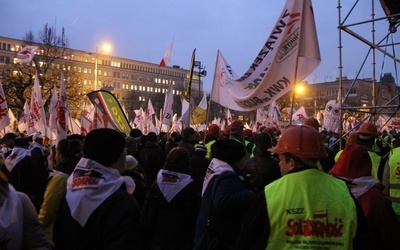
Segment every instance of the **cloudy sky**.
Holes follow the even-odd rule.
[[[270,34],[286,1],[266,0],[205,0],[201,1],[183,0],[116,0],[112,1],[98,0],[0,0],[1,13],[0,18],[0,36],[20,39],[29,31],[38,34],[45,24],[56,25],[58,32],[64,26],[68,38],[70,48],[93,52],[104,43],[109,43],[112,47],[111,55],[158,64],[165,53],[170,43],[174,40],[170,66],[175,65],[189,69],[192,51],[196,48],[196,60],[202,62],[209,74],[204,78],[205,90],[211,89],[217,51],[221,52],[237,74],[242,75],[251,64]],[[313,5],[322,60],[321,64],[306,80],[311,83],[330,81],[339,76],[339,32],[337,28],[339,22],[338,1],[328,0],[314,0]],[[368,54],[369,47],[346,33],[342,32],[343,56],[342,54],[343,75],[353,79],[360,70],[360,78],[372,78],[372,56]],[[349,13],[356,0],[342,1],[341,20],[346,19],[346,24],[357,23],[370,20],[373,8],[376,18],[385,16],[378,0],[366,0],[356,5],[353,12]],[[396,77],[394,62],[377,51],[375,62],[376,75],[378,79],[382,72],[390,72]],[[351,27],[356,33],[372,42],[372,24],[368,23]],[[375,23],[375,41],[379,42],[386,35],[389,26],[386,20]],[[400,46],[396,48],[385,47],[392,55],[395,48],[397,57],[400,53]],[[399,42],[399,30],[392,38]],[[366,63],[362,68],[362,63],[366,57]]]

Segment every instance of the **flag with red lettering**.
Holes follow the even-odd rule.
[[[137,127],[140,130],[144,133],[144,126],[145,114],[142,108],[138,109],[140,110],[134,110],[135,114],[135,117],[133,122]]]
[[[56,120],[57,130],[57,141],[59,141],[63,139],[66,139],[67,135],[67,123],[69,116],[68,103],[67,99],[65,82],[63,73],[61,73],[60,82],[60,94],[57,103],[56,112],[57,110]]]
[[[246,73],[240,77],[235,73],[231,66],[225,59],[220,51],[218,51],[211,95],[211,99],[223,106],[238,111],[251,111],[268,105],[290,91],[296,82],[302,80],[310,74],[319,64],[321,60],[316,30],[313,10],[311,0],[287,0],[282,12],[277,21],[272,32]]]
[[[34,86],[31,97],[30,108],[30,112],[34,128],[43,134],[45,134],[46,128],[46,123],[47,125],[44,108],[41,91],[41,87],[40,87],[38,74],[36,71],[35,77]]]
[[[2,130],[6,128],[6,127],[10,125],[10,118],[8,112],[8,108],[7,104],[6,99],[3,88],[3,86],[0,82],[0,130]]]
[[[171,54],[173,45],[173,39],[171,43],[170,43],[169,47],[166,52],[159,65],[159,67],[163,67],[168,65],[167,64],[170,62],[171,58]]]
[[[36,46],[30,46],[28,45],[24,47],[17,53],[17,62],[20,63],[30,63],[32,60],[35,54],[38,49],[38,47]]]
[[[86,136],[92,129],[92,123],[85,115],[81,115],[81,135],[85,135]]]

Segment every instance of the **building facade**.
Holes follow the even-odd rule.
[[[174,107],[174,112],[180,115],[181,111],[181,97],[187,92],[189,83],[189,70],[176,65],[169,67],[161,67],[157,64],[128,59],[102,53],[96,53],[72,49],[68,49],[68,53],[61,59],[55,61],[53,66],[58,68],[62,67],[65,70],[72,70],[81,74],[82,84],[92,90],[96,90],[103,89],[111,92],[115,95],[126,112],[129,119],[134,119],[134,110],[141,108],[146,109],[148,100],[150,99],[156,112],[159,112],[163,107],[166,92],[170,83],[173,85]],[[17,54],[25,45],[22,40],[14,39],[0,36],[0,64],[6,64],[15,63]],[[191,85],[191,104],[196,105],[200,102],[203,94],[203,83],[197,74],[194,74]],[[41,51],[37,50],[37,55],[40,55]],[[68,68],[64,61],[68,61]]]

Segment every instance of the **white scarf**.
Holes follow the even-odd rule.
[[[162,169],[158,172],[157,179],[157,184],[160,190],[167,201],[169,202],[185,187],[190,183],[193,181],[190,175],[172,171]]]
[[[228,164],[225,162],[215,158],[213,158],[210,163],[207,169],[204,179],[202,191],[202,195],[203,195],[211,179],[215,176],[220,175],[225,172],[228,171],[234,172],[233,168]]]
[[[31,143],[29,147],[29,151],[31,151],[36,148],[39,148],[41,152],[44,156],[46,155],[45,152],[45,150],[43,146],[37,142],[35,142],[35,141]]]
[[[19,162],[26,156],[31,156],[31,154],[29,150],[27,149],[17,147],[12,149],[12,153],[6,158],[5,162],[6,168],[7,168],[10,173],[18,162]]]
[[[357,198],[362,195],[370,189],[376,184],[376,182],[373,176],[364,176],[366,177],[362,177],[355,179],[350,179],[342,177],[339,177],[349,182],[350,190],[354,197]]]
[[[105,200],[121,187],[124,182],[126,184],[128,193],[132,194],[135,186],[133,179],[129,177],[121,177],[117,169],[104,167],[97,162],[87,158],[81,158],[74,170],[67,180],[67,186],[66,199],[70,209],[72,217],[83,227],[84,227],[89,217],[96,208]]]
[[[0,208],[0,238],[6,239],[12,239],[8,243],[6,242],[5,248],[12,249],[20,249],[22,240],[23,228],[23,210],[22,203],[17,193],[13,187],[9,184],[9,189],[8,196],[3,204]],[[5,235],[4,232],[8,232]]]

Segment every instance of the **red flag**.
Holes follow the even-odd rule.
[[[162,67],[167,66],[167,65],[170,61],[171,59],[170,58],[172,50],[173,44],[173,39],[169,47],[161,61],[159,65],[159,67]]]

